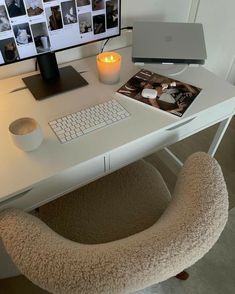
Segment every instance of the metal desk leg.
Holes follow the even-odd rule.
[[[231,116],[221,122],[220,123],[220,124],[215,135],[208,151],[208,154],[214,157],[215,154],[223,137],[226,130],[233,116]]]
[[[208,151],[208,154],[213,157],[214,157],[215,154],[223,137],[226,130],[233,116],[232,114],[232,116],[220,122],[219,126]],[[183,164],[183,162],[172,152],[166,147],[164,149],[169,158],[173,159],[175,164],[174,168],[171,168],[169,162],[167,165],[170,169],[176,173],[182,168]]]
[[[183,162],[171,151],[166,147],[164,149],[170,157],[174,160],[177,165],[179,169],[183,166]]]

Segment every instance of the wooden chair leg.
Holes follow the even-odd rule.
[[[181,272],[175,276],[177,279],[182,280],[187,280],[189,278],[189,274],[185,271],[183,271]]]

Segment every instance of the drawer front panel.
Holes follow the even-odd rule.
[[[169,142],[176,141],[179,136],[179,131],[178,129],[173,132],[167,132],[166,130],[162,130],[148,135],[141,138],[130,143],[120,147],[112,151],[110,155],[110,170],[111,172],[131,163],[152,153],[163,148],[164,147],[169,145]]]
[[[29,211],[60,196],[72,191],[101,176],[104,174],[104,157],[102,156],[86,162],[74,167],[67,170],[43,181],[39,183],[25,191],[6,200],[0,203],[0,209],[8,207],[15,207]]]
[[[157,131],[128,144],[117,149],[112,151],[110,155],[110,170],[113,171],[139,159],[144,157],[154,152],[177,142],[212,125],[217,123],[225,119],[234,113],[234,102],[229,100],[227,104],[224,103],[223,106],[218,105],[200,113],[198,116],[190,117],[189,118],[179,122],[175,125],[164,130]]]
[[[232,101],[228,101],[227,103],[223,103],[223,105],[217,105],[208,109],[193,117],[185,120],[185,122],[177,124],[176,126],[170,127],[165,131],[169,131],[167,132],[174,134],[178,129],[179,140],[184,139],[184,138],[194,134],[215,124],[222,121],[233,114],[234,112],[234,102]]]

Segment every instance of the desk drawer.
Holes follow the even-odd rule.
[[[102,156],[86,162],[60,173],[37,184],[30,188],[24,192],[18,194],[0,203],[0,209],[8,207],[15,207],[29,211],[46,203],[56,198],[76,189],[101,176],[104,174],[104,156]]]
[[[177,124],[164,130],[157,131],[143,137],[123,146],[112,151],[110,155],[110,171],[116,170],[122,167],[148,155],[163,148],[175,143],[204,129],[225,119],[233,114],[234,110],[233,101],[228,101],[228,103],[223,103],[223,106],[217,105],[200,113],[196,116],[190,117],[184,120],[180,120]]]
[[[232,101],[228,101],[228,102],[221,105],[220,104],[210,108],[205,111],[203,111],[196,116],[193,117],[185,120],[185,122],[184,122],[172,127],[170,127],[165,131],[169,132],[169,135],[172,136],[177,134],[177,137],[178,141],[194,134],[215,124],[222,121],[233,114],[234,111],[233,107],[233,103],[230,102]],[[177,142],[177,141],[171,143],[171,144]]]
[[[134,141],[128,144],[122,146],[112,151],[110,155],[110,170],[111,172],[131,163],[152,153],[168,145],[170,140],[172,142],[174,136],[170,133],[165,130],[161,130],[152,133]]]

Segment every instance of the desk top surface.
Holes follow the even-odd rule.
[[[0,81],[1,94],[0,99],[0,107],[1,111],[0,122],[1,145],[0,162],[0,176],[1,180],[0,199],[5,199],[17,192],[23,191],[24,189],[67,169],[98,156],[109,152],[119,147],[149,134],[179,123],[219,103],[223,106],[223,102],[229,99],[235,99],[235,87],[229,84],[202,67],[193,67],[174,77],[179,80],[190,83],[203,89],[201,93],[187,111],[182,119],[175,116],[125,97],[114,96],[131,114],[130,118],[108,127],[91,133],[71,142],[61,145],[50,128],[48,122],[65,114],[71,113],[109,99],[115,95],[115,91],[139,70],[131,61],[131,47],[118,50],[123,58],[120,83],[113,85],[105,85],[99,82],[96,67],[95,56],[75,61],[70,63],[78,71],[85,71],[82,75],[88,81],[89,85],[45,100],[35,101],[30,92],[26,89],[11,93],[8,93],[14,89],[24,87],[22,76],[15,77]],[[11,122],[20,117],[34,117],[40,124],[44,134],[44,140],[42,144],[37,150],[30,152],[23,152],[13,145],[8,132],[8,127]]]

